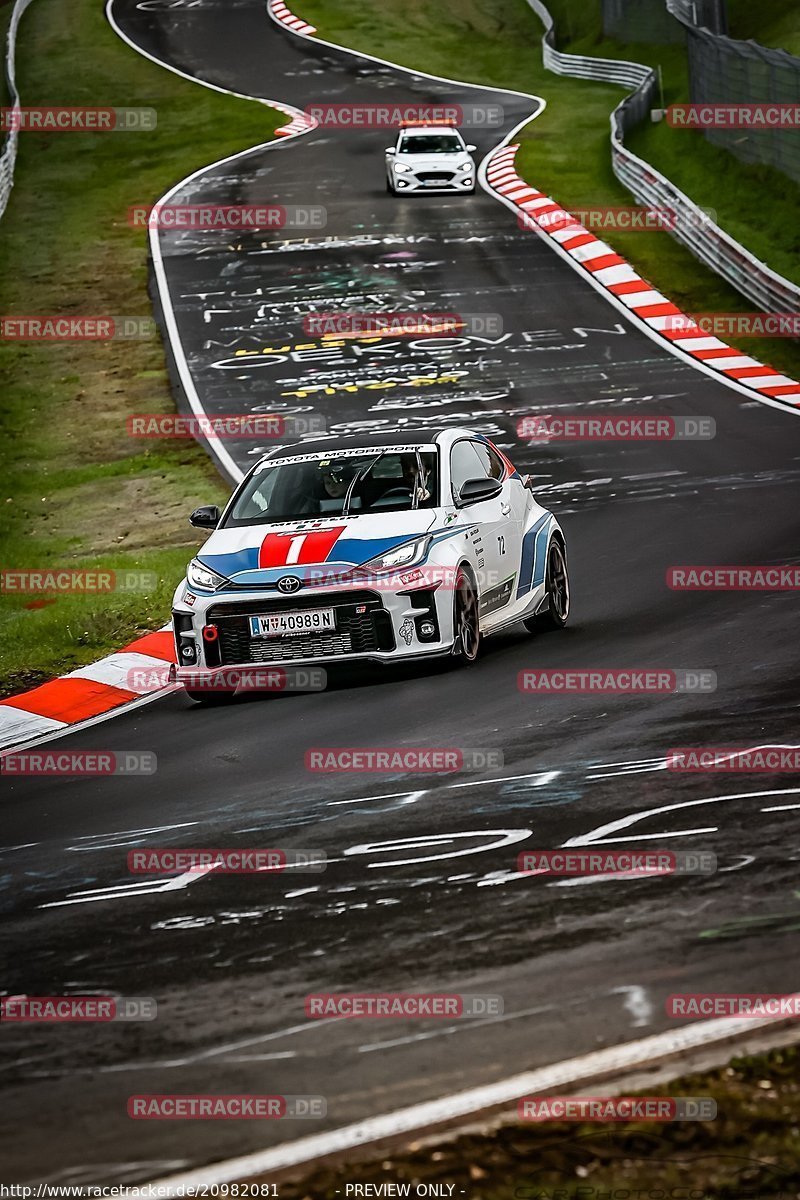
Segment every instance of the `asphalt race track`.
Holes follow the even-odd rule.
[[[797,419],[715,382],[646,338],[490,195],[389,197],[383,187],[384,131],[316,130],[201,173],[172,199],[325,206],[325,228],[254,235],[164,233],[161,248],[185,356],[207,413],[306,411],[333,429],[452,423],[486,431],[537,481],[537,496],[554,510],[568,535],[574,610],[567,631],[532,638],[522,630],[492,640],[475,669],[340,672],[327,691],[199,708],[180,693],[57,741],[60,747],[156,752],[159,770],[148,778],[7,780],[1,874],[6,987],[13,994],[110,993],[157,998],[157,1021],[6,1029],[3,1154],[9,1182],[141,1182],[675,1026],[663,1008],[671,991],[796,991],[791,935],[798,922],[796,826],[800,791],[787,776],[673,774],[662,761],[671,747],[796,741],[799,644],[794,594],[670,592],[664,574],[675,563],[797,563],[800,460]],[[270,21],[260,0],[205,0],[191,7],[114,0],[114,18],[125,35],[149,54],[211,84],[303,107],[315,101],[424,100],[503,104],[504,126],[466,131],[483,155],[538,105],[534,99],[438,83],[297,40]],[[712,876],[562,881],[516,874],[519,851],[617,835],[594,832],[626,817],[622,836],[717,854],[720,869]],[[303,329],[302,314],[352,303],[354,308],[500,314],[502,336],[354,343],[324,351]],[[521,414],[621,409],[634,414],[712,416],[718,430],[713,441],[526,445],[514,435]],[[127,872],[126,853],[138,846],[317,848],[330,857],[324,874],[137,879]],[[503,997],[503,1016],[457,1021],[307,1021],[303,1009],[308,991],[485,992]],[[311,1093],[328,1098],[323,1121],[131,1122],[125,1108],[131,1093]],[[521,694],[517,672],[532,667],[666,667],[716,672],[716,692],[646,696]],[[452,776],[312,774],[303,763],[309,747],[480,747],[503,751],[504,767]],[[259,448],[228,442],[241,469]]]

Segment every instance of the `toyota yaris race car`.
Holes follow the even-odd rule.
[[[360,660],[387,663],[447,655],[467,665],[477,660],[482,638],[522,621],[529,630],[566,625],[570,601],[564,533],[553,515],[534,500],[530,477],[521,477],[508,459],[485,436],[463,429],[438,429],[305,442],[277,448],[257,462],[238,487],[222,514],[215,506],[196,509],[190,523],[213,530],[176,591],[172,605],[178,679],[195,699],[206,699],[229,668],[325,665]]]
[[[450,126],[425,126],[401,127],[395,145],[385,150],[387,189],[392,194],[424,190],[465,192],[470,194],[475,191],[476,169],[471,154],[477,147],[465,143],[458,130]]]

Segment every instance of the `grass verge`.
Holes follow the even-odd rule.
[[[0,593],[0,694],[8,695],[112,651],[168,618],[172,590],[199,541],[185,517],[196,504],[220,502],[228,492],[204,451],[193,442],[142,442],[126,436],[126,416],[137,411],[170,412],[173,407],[161,341],[154,338],[119,342],[0,342],[2,521],[0,568],[154,571],[159,583],[146,591],[37,596]],[[268,139],[288,118],[260,104],[229,98],[183,80],[139,56],[113,33],[97,0],[35,0],[20,22],[16,73],[24,104],[151,106],[158,112],[155,132],[21,134],[13,195],[0,226],[0,310],[5,314],[146,315],[152,312],[147,292],[146,236],[126,223],[128,206],[157,199],[167,188],[203,164]]]
[[[410,1146],[383,1159],[332,1169],[319,1169],[301,1181],[280,1184],[281,1200],[338,1200],[347,1195],[415,1195],[416,1184],[445,1186],[440,1195],[466,1196],[473,1200],[709,1200],[794,1200],[800,1188],[800,1129],[797,1122],[800,1097],[800,1055],[794,1046],[751,1057],[736,1058],[724,1069],[685,1077],[639,1094],[650,1096],[714,1097],[719,1110],[716,1120],[657,1124],[641,1122],[611,1125],[550,1123],[503,1125],[491,1132],[468,1134],[437,1144]],[[409,1193],[377,1190],[386,1185],[410,1185]],[[371,1184],[376,1189],[356,1192],[354,1187]]]
[[[569,209],[631,205],[631,196],[614,175],[610,163],[609,115],[625,93],[620,87],[557,77],[541,66],[541,24],[523,0],[411,0],[400,9],[377,4],[376,0],[295,0],[294,11],[317,27],[321,37],[435,74],[540,94],[547,99],[547,110],[520,133],[517,163],[521,175]],[[695,136],[657,124],[630,142],[631,148],[657,165],[703,206],[716,209],[721,224],[762,259],[800,280],[800,269],[791,253],[799,238],[795,218],[798,189],[780,174],[745,166]],[[604,232],[602,237],[662,292],[689,312],[750,312],[754,307],[664,232]],[[665,104],[687,98],[686,55],[682,46],[624,46],[602,37],[599,0],[549,0],[561,49],[607,57],[628,58],[662,67]],[[787,339],[737,338],[733,343],[747,353],[796,377],[800,376],[800,345]],[[669,162],[659,160],[664,138],[668,135]]]

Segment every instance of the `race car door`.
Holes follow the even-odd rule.
[[[478,572],[481,620],[491,624],[502,618],[502,611],[513,600],[521,550],[520,527],[513,510],[508,481],[504,481],[502,491],[495,497],[459,509],[461,523],[470,530]],[[465,438],[456,442],[451,449],[451,482],[455,499],[466,480],[480,478],[501,478],[504,472],[502,461],[484,443]]]

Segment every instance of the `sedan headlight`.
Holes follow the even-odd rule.
[[[362,566],[362,570],[374,573],[381,573],[416,565],[424,559],[428,551],[431,541],[431,537],[426,535],[404,543],[374,558]]]
[[[394,166],[395,170],[400,173],[410,173],[412,169],[411,167],[401,163],[395,163]]]
[[[230,581],[205,565],[199,559],[194,559],[187,565],[187,580],[191,587],[213,592]]]
[[[469,160],[458,165],[458,171],[464,171],[472,169],[473,165],[472,161]]]

